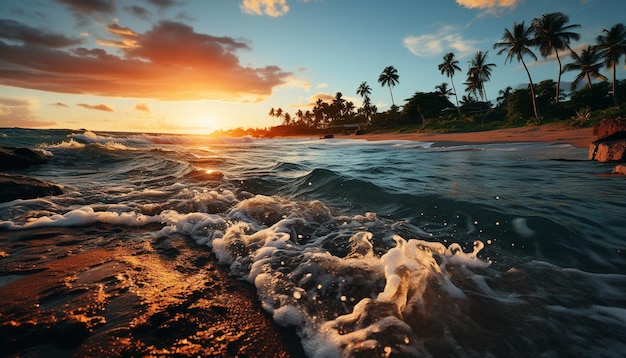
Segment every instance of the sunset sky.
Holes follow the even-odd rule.
[[[190,133],[210,132],[218,128],[267,127],[279,123],[268,115],[270,108],[281,108],[293,115],[298,109],[307,110],[318,98],[329,99],[339,92],[358,107],[362,103],[355,90],[365,80],[372,89],[372,100],[382,112],[391,104],[390,92],[376,81],[385,66],[393,65],[398,71],[399,83],[393,90],[397,105],[417,91],[431,92],[437,84],[449,81],[436,69],[445,53],[454,52],[463,71],[453,78],[461,96],[470,57],[478,50],[489,51],[488,60],[497,65],[486,87],[487,97],[495,102],[499,90],[509,86],[516,88],[528,84],[526,74],[519,63],[506,64],[492,47],[515,22],[529,22],[545,13],[560,11],[569,16],[571,24],[580,24],[581,40],[571,45],[575,48],[594,43],[601,31],[625,20],[626,4],[623,0],[444,0],[433,1],[383,0],[117,0],[22,0],[0,2],[0,127],[59,128],[124,131]],[[556,79],[558,68],[555,59],[541,59],[537,63],[527,58],[533,80]],[[626,77],[623,61],[616,76],[621,80]],[[562,80],[567,83],[575,77],[575,73],[565,73]],[[602,73],[611,78],[610,70]]]

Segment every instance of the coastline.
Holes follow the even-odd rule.
[[[580,148],[588,148],[591,143],[597,139],[593,134],[593,128],[574,128],[553,124],[537,126],[528,126],[513,128],[500,129],[478,132],[448,133],[420,133],[416,132],[412,133],[379,133],[356,135],[352,134],[348,135],[335,135],[336,138],[345,138],[362,139],[372,141],[399,140],[404,140],[422,142],[434,142],[433,146],[445,146],[481,143],[481,144],[523,142],[541,142],[564,143]]]

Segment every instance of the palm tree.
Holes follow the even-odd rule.
[[[597,78],[606,81],[607,77],[599,73],[599,69],[603,66],[600,55],[594,46],[589,46],[581,51],[580,55],[573,51],[571,52],[571,56],[574,62],[566,64],[563,71],[579,71],[579,73],[571,84],[572,91],[576,89],[581,80],[586,79],[588,87],[590,89],[592,85],[591,78]]]
[[[476,55],[473,58],[470,63],[470,67],[468,71],[468,81],[473,82],[481,97],[487,103],[487,99],[486,92],[484,86],[485,82],[489,81],[491,74],[492,69],[491,68],[497,66],[493,63],[486,63],[487,52],[477,51]]]
[[[473,76],[468,78],[467,82],[462,83],[466,86],[465,91],[468,95],[464,97],[466,97],[473,100],[473,102],[477,101],[479,89],[479,86],[477,82]]]
[[[499,95],[496,99],[499,105],[504,105],[512,92],[513,88],[511,86],[507,86],[504,90],[499,90]]]
[[[613,101],[615,106],[619,105],[619,100],[617,92],[616,79],[616,67],[619,65],[619,61],[622,55],[626,54],[626,27],[621,23],[614,26],[609,30],[605,29],[603,31],[603,35],[599,35],[596,39],[598,43],[597,48],[599,51],[599,55],[604,59],[604,63],[607,68],[612,68],[612,81]]]
[[[448,88],[448,83],[444,82],[439,85],[435,86],[435,88],[441,96],[446,98],[452,95],[456,95],[452,90]]]
[[[368,98],[371,93],[371,89],[367,82],[362,82],[359,86],[356,92],[357,95],[359,95],[365,99]]]
[[[455,97],[457,110],[460,118],[462,116],[460,111],[459,102],[455,87],[453,80],[453,77],[456,71],[461,71],[458,60],[454,59],[454,53],[450,52],[443,56],[443,62],[437,66],[443,76],[444,74],[450,78],[451,83]]]
[[[532,28],[525,26],[524,21],[520,24],[514,23],[512,30],[506,29],[501,42],[494,44],[494,49],[500,48],[499,54],[507,52],[505,62],[511,62],[514,57],[520,62],[521,62],[529,78],[532,99],[534,114],[536,119],[539,119],[539,115],[537,109],[534,87],[530,73],[523,59],[523,55],[528,55],[536,61],[537,57],[530,48],[534,42],[531,38]]]
[[[391,88],[399,83],[399,77],[396,69],[392,66],[387,66],[379,76],[378,81],[383,87],[388,85],[390,92],[392,101],[392,105],[395,106],[395,104]]]
[[[569,45],[571,40],[580,40],[580,34],[570,31],[581,26],[577,24],[566,25],[569,21],[569,17],[560,12],[555,12],[542,15],[542,17],[534,19],[531,26],[535,34],[534,40],[539,49],[541,55],[546,58],[554,53],[558,62],[559,70],[556,87],[555,102],[559,102],[561,75],[563,71],[561,62],[559,52],[568,49],[572,50]]]
[[[363,112],[366,119],[366,123],[369,123],[371,119],[371,115],[370,114],[371,110],[370,101],[369,95],[371,94],[371,89],[367,82],[362,82],[359,86],[356,92],[356,93],[362,97],[363,97],[364,102],[363,100],[362,112]]]

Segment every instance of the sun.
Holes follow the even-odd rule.
[[[220,127],[219,122],[214,117],[206,115],[202,115],[196,119],[192,129],[195,134],[208,134],[212,133]]]

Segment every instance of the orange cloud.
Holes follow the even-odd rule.
[[[60,47],[42,46],[26,37],[21,37],[22,45],[15,45],[1,40],[12,36],[0,31],[0,81],[0,85],[63,93],[89,94],[113,97],[153,98],[163,100],[188,100],[211,99],[248,102],[259,101],[270,95],[274,87],[285,84],[291,74],[275,66],[256,68],[242,66],[235,52],[250,49],[247,43],[227,37],[217,37],[195,32],[192,27],[174,21],[162,21],[144,34],[136,33],[130,29],[117,24],[108,26],[109,33],[122,41],[130,37],[136,37],[136,44],[132,47],[121,47],[122,56],[114,55],[100,48],[89,49],[82,47],[70,49]],[[2,23],[11,20],[0,20],[0,28]]]
[[[512,8],[516,7],[520,3],[525,0],[456,0],[457,4],[469,8],[489,9],[500,8]]]
[[[241,3],[240,8],[243,12],[256,15],[262,15],[264,14],[273,17],[277,17],[281,16],[285,14],[289,11],[289,7],[286,2],[286,0],[243,0],[242,5]]]
[[[57,124],[54,122],[41,120],[32,112],[32,108],[36,105],[31,101],[26,99],[12,98],[6,98],[0,97],[0,127],[49,127]]]
[[[84,104],[76,104],[84,108],[102,111],[110,112],[114,112],[115,110],[114,108],[105,104],[92,105]]]
[[[137,103],[135,106],[135,110],[140,111],[142,111],[150,113],[151,111],[150,107],[148,103]]]

